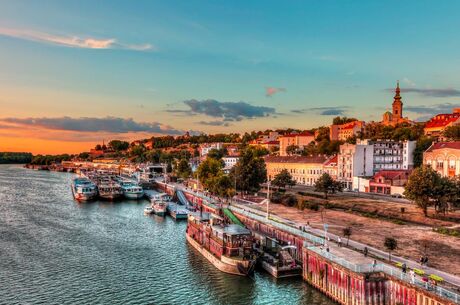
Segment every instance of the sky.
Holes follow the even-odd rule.
[[[75,153],[88,150],[96,144],[113,139],[131,140],[163,135],[180,135],[187,131],[198,133],[242,132],[267,129],[288,128],[308,129],[329,124],[336,115],[355,117],[368,121],[380,121],[383,113],[390,108],[397,79],[401,84],[405,115],[414,120],[425,120],[437,113],[448,113],[460,105],[460,42],[458,38],[460,1],[269,1],[174,1],[141,0],[137,1],[0,1],[0,151],[29,151],[35,153]]]

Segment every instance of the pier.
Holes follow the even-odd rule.
[[[342,247],[332,241],[326,239],[310,229],[273,215],[268,215],[262,211],[248,207],[243,204],[235,203],[227,205],[223,202],[217,202],[212,198],[176,185],[162,185],[162,189],[174,194],[177,190],[181,190],[183,196],[191,203],[200,207],[205,211],[218,214],[224,205],[236,218],[256,235],[273,238],[296,247],[294,258],[302,264],[302,276],[305,281],[338,303],[346,305],[449,305],[460,304],[460,295],[453,291],[424,281],[417,275],[413,276],[392,265],[364,255],[360,252],[346,247]]]

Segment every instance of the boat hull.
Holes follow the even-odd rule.
[[[225,257],[223,257],[220,259],[215,256],[210,252],[202,246],[190,236],[186,233],[186,238],[189,244],[202,255],[212,264],[219,270],[226,273],[236,275],[243,276],[247,276],[248,274],[241,271],[241,269],[245,269],[237,266],[239,265],[233,260]],[[250,265],[250,268],[246,268],[250,270],[254,267]],[[254,265],[252,261],[248,263]],[[224,258],[228,262],[223,261]]]
[[[166,215],[166,211],[164,210],[159,210],[154,208],[153,211],[154,209],[154,214],[156,214],[158,216],[164,217]]]
[[[144,193],[126,193],[125,191],[124,196],[127,199],[134,200],[138,200],[143,198],[144,197]]]
[[[170,214],[170,216],[176,220],[185,220],[189,217],[188,216],[187,214],[179,213],[174,212],[176,211],[171,211]]]
[[[74,199],[80,202],[84,202],[89,201],[96,199],[97,195],[97,192],[91,193],[79,193],[75,191],[73,187],[71,187]]]
[[[104,200],[113,201],[118,200],[122,198],[123,194],[99,194],[99,197]]]

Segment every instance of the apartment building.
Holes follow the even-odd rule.
[[[430,166],[438,172],[443,176],[448,177],[452,177],[460,175],[460,141],[455,142],[440,142],[432,144],[423,154],[423,161],[424,165]]]
[[[314,134],[307,131],[304,132],[296,134],[290,134],[282,136],[278,138],[280,147],[280,156],[287,156],[287,147],[290,146],[297,146],[301,149],[303,148],[315,140]]]

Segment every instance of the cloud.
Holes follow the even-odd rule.
[[[266,97],[270,97],[276,94],[277,93],[281,92],[285,92],[288,91],[284,88],[268,87],[266,87]]]
[[[94,118],[88,117],[74,118],[68,117],[48,118],[44,117],[40,118],[6,118],[0,119],[1,122],[20,125],[19,126],[41,128],[51,130],[59,130],[85,132],[101,132],[120,133],[143,132],[174,135],[179,135],[184,133],[184,131],[175,129],[166,125],[161,124],[157,122],[146,123],[144,122],[137,122],[130,118],[127,119],[108,116],[104,118]]]
[[[415,82],[414,82],[406,77],[405,76],[402,80],[403,82],[409,86],[414,87],[416,86]]]
[[[46,43],[55,45],[75,48],[96,49],[122,49],[138,51],[146,51],[156,49],[150,44],[127,44],[119,42],[114,38],[100,39],[89,37],[80,37],[73,35],[56,35],[37,31],[20,29],[0,28],[0,35],[37,42],[42,43]]]
[[[305,113],[312,112],[316,114],[327,116],[332,115],[336,116],[339,115],[345,115],[347,110],[350,108],[347,106],[338,106],[336,107],[318,107],[302,109],[295,109],[291,110],[291,113],[298,114],[303,114]]]
[[[238,102],[221,102],[213,99],[199,100],[192,99],[182,102],[190,108],[189,110],[170,110],[167,112],[174,112],[194,114],[200,114],[216,118],[222,118],[223,121],[240,121],[244,119],[249,119],[261,117],[266,117],[275,114],[276,112],[275,108],[263,106],[255,106],[242,101]]]
[[[406,111],[418,114],[431,114],[433,115],[441,113],[452,113],[453,108],[457,108],[460,107],[460,104],[446,103],[440,103],[442,104],[427,105],[405,106],[404,109]]]
[[[215,121],[201,121],[197,123],[199,124],[209,126],[223,126],[227,127],[231,125],[231,124],[225,121],[221,121],[217,120]]]
[[[430,88],[401,88],[401,92],[404,93],[417,93],[424,96],[429,97],[459,97],[460,95],[460,90],[452,88],[440,88],[436,89]],[[395,90],[393,89],[385,89],[388,91],[392,92]]]

